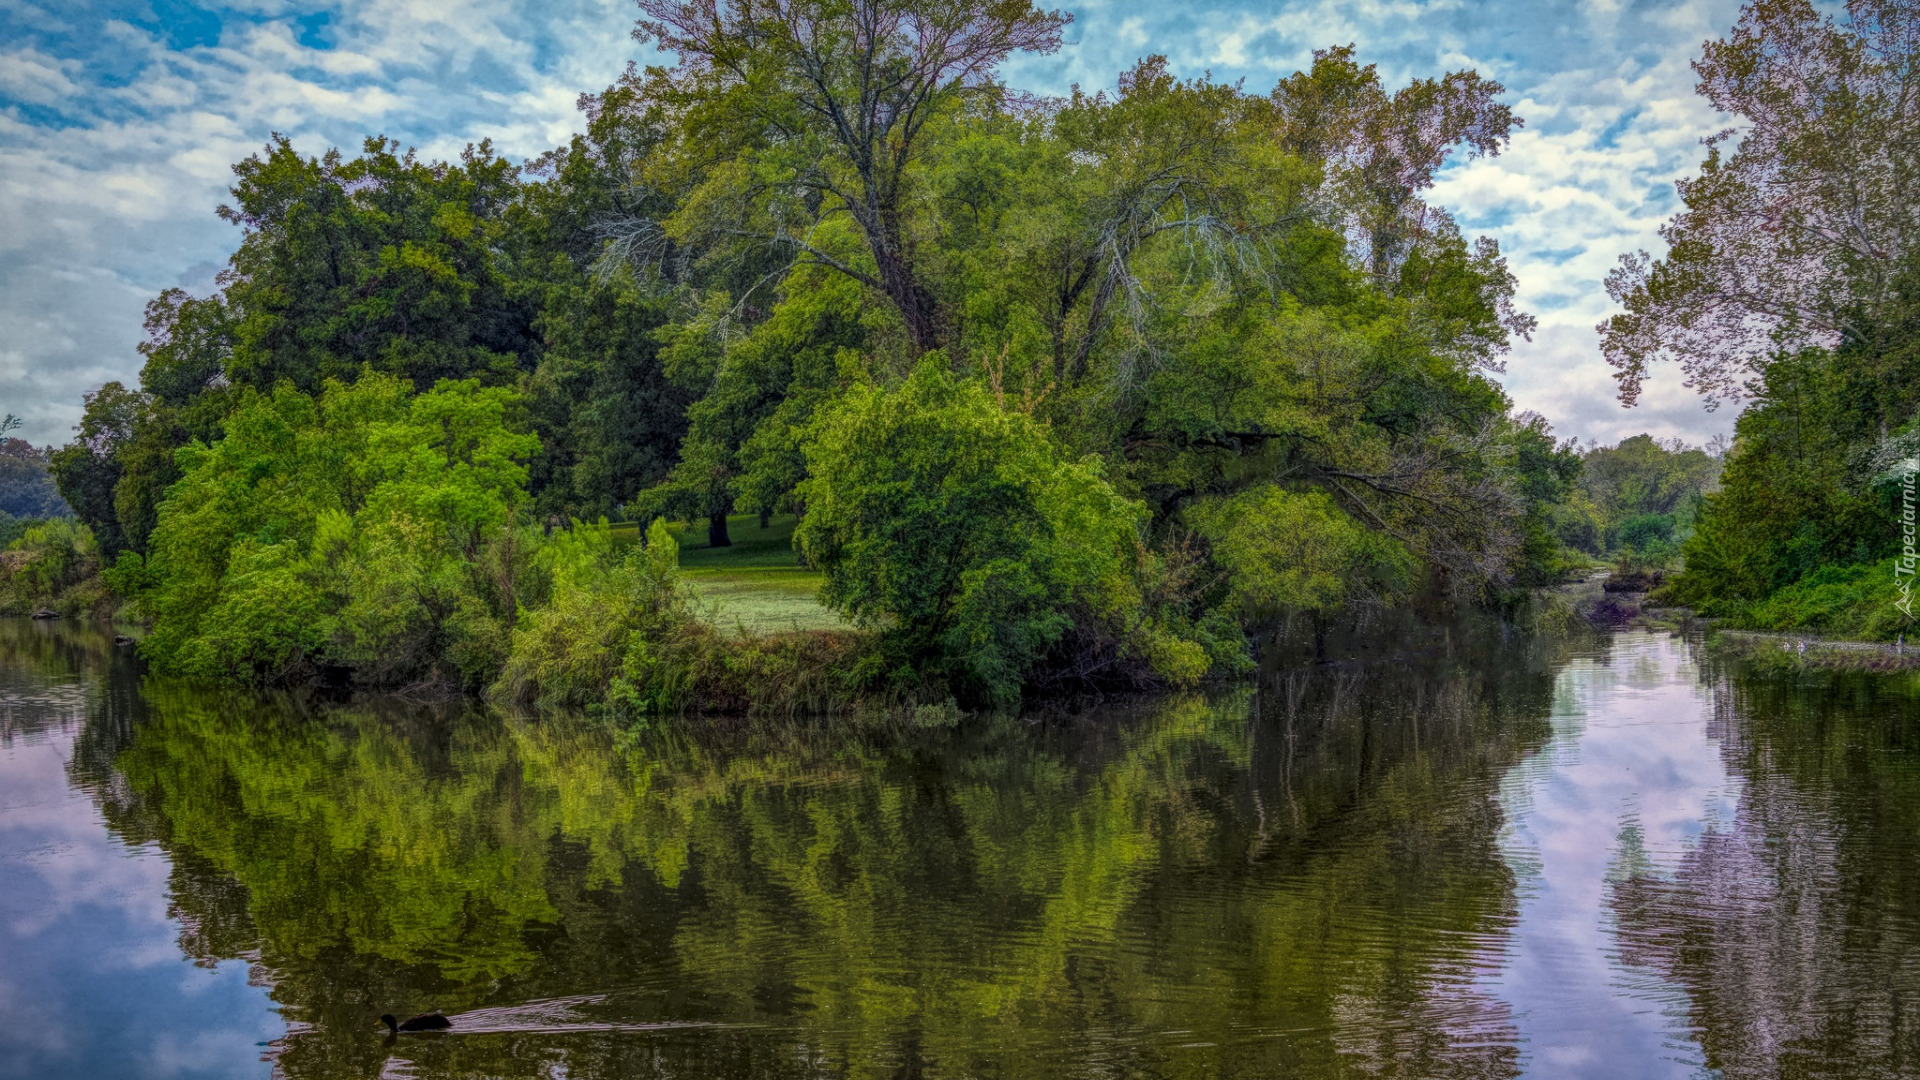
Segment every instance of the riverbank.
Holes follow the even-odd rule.
[[[1821,632],[1820,626],[1749,628],[1727,617],[1704,616],[1688,607],[1663,602],[1668,593],[1660,573],[1627,576],[1601,570],[1581,581],[1541,591],[1542,609],[1555,614],[1536,622],[1581,622],[1612,631],[1634,629],[1671,632],[1701,632],[1708,652],[1730,658],[1739,658],[1779,669],[1900,672],[1920,670],[1920,643],[1896,632],[1892,640],[1863,640]]]
[[[1809,634],[1716,628],[1708,636],[1706,646],[1710,653],[1747,660],[1766,667],[1787,670],[1819,670],[1885,672],[1920,672],[1920,646],[1902,639],[1895,642],[1866,642],[1823,638]]]
[[[1542,632],[1567,632],[1573,627],[1585,625],[1604,630],[1643,629],[1653,631],[1677,631],[1703,624],[1689,609],[1659,605],[1650,601],[1660,579],[1648,575],[1623,583],[1616,574],[1599,568],[1578,581],[1536,591],[1534,627]]]

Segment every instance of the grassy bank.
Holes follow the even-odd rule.
[[[763,530],[756,515],[735,515],[728,522],[732,546],[721,548],[707,547],[706,523],[676,523],[671,527],[680,546],[680,570],[697,603],[701,617],[722,632],[772,634],[848,629],[846,622],[816,599],[824,575],[802,566],[791,542],[797,519],[792,515],[775,516]],[[638,542],[641,528],[636,522],[613,525],[616,541],[624,545]]]
[[[1906,642],[1870,642],[1824,639],[1801,634],[1773,633],[1723,629],[1711,634],[1706,645],[1715,655],[1743,660],[1761,669],[1784,671],[1828,670],[1920,673],[1920,646]]]

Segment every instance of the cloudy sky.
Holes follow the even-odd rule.
[[[34,442],[66,442],[85,392],[110,379],[135,379],[144,302],[170,285],[205,294],[238,235],[215,217],[234,163],[281,130],[311,153],[383,133],[440,157],[487,136],[508,156],[529,157],[560,143],[577,127],[576,95],[609,84],[627,60],[652,58],[627,36],[635,14],[630,0],[256,0],[202,6],[180,0],[0,0],[0,379],[0,410],[20,413]],[[1039,93],[1106,86],[1139,55],[1164,52],[1179,73],[1243,79],[1257,91],[1310,62],[1312,48],[1350,42],[1392,82],[1467,66],[1502,81],[1525,126],[1506,155],[1450,168],[1436,195],[1471,231],[1497,237],[1520,277],[1522,305],[1541,319],[1540,332],[1511,356],[1506,384],[1519,405],[1546,415],[1560,434],[1609,442],[1643,431],[1700,442],[1731,427],[1733,412],[1707,413],[1670,370],[1660,370],[1635,410],[1620,409],[1592,327],[1610,307],[1600,281],[1621,252],[1658,247],[1656,228],[1676,207],[1672,181],[1697,166],[1700,137],[1726,124],[1694,96],[1689,60],[1737,17],[1737,0],[1320,0],[1178,3],[1161,0],[1094,0],[1067,6],[1077,17],[1060,54],[1011,63],[1008,81]]]

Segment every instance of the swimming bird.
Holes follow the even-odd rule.
[[[415,1032],[447,1029],[452,1027],[452,1022],[438,1011],[413,1016],[404,1021],[397,1021],[392,1014],[384,1014],[378,1019],[390,1028],[390,1034],[397,1034],[401,1032]]]

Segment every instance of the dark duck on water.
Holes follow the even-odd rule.
[[[452,1022],[439,1011],[435,1011],[414,1016],[400,1022],[391,1014],[383,1014],[378,1020],[390,1029],[390,1035],[396,1035],[403,1032],[416,1032],[442,1030],[452,1028]]]

